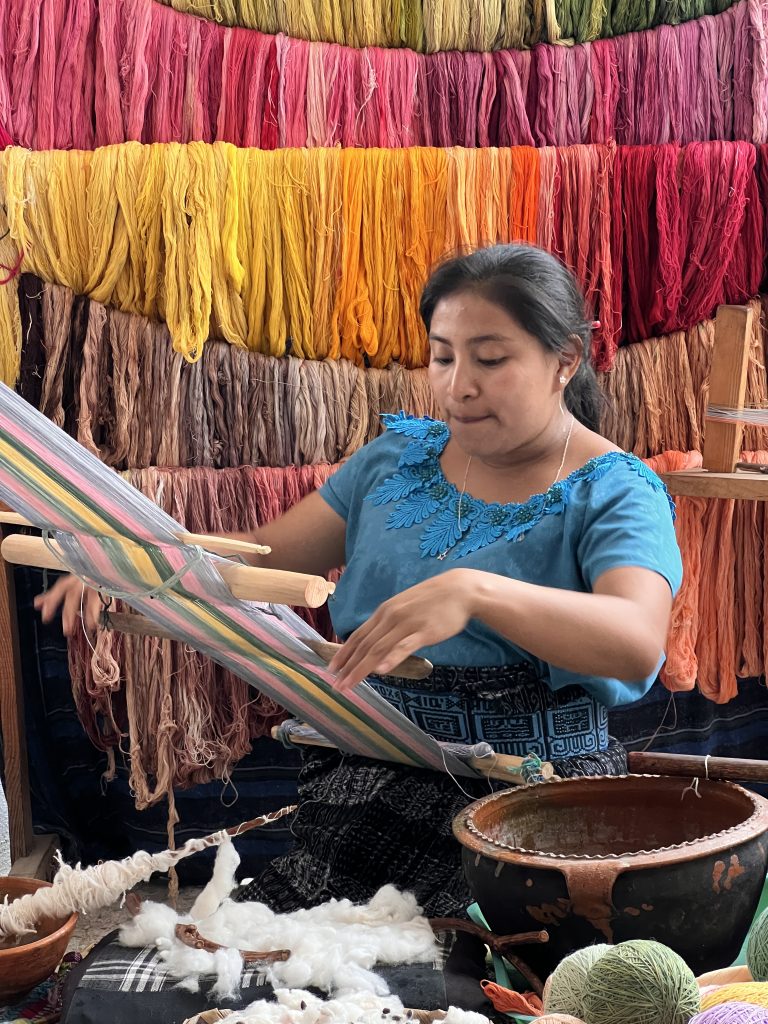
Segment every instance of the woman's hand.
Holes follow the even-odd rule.
[[[382,604],[370,619],[350,636],[330,663],[330,670],[337,673],[335,688],[341,691],[349,691],[371,674],[387,674],[406,658],[422,648],[438,644],[462,632],[473,615],[473,574],[471,570],[458,569],[449,571],[418,584]]]
[[[78,627],[78,621],[82,610],[82,617],[88,632],[95,632],[98,625],[101,609],[101,602],[97,591],[88,588],[75,576],[67,575],[58,579],[51,588],[34,598],[34,607],[41,612],[42,622],[50,623],[61,606],[63,631],[66,636],[71,636]]]

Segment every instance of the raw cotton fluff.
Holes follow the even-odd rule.
[[[221,1015],[216,1019],[226,1019],[229,1024],[338,1024],[348,1024],[353,1021],[357,1024],[389,1024],[393,1021],[415,1021],[413,1011],[405,1009],[398,998],[392,996],[382,997],[362,992],[325,1001],[306,991],[300,990],[280,990],[275,992],[276,1002],[256,1001],[241,1011],[210,1011]],[[440,1018],[442,1024],[489,1024],[488,1018],[480,1014],[451,1007]],[[203,1019],[211,1019],[207,1014],[184,1023],[195,1024]]]
[[[213,879],[195,905],[202,909],[218,908],[204,918],[190,916],[180,917],[165,907],[147,902],[139,915],[121,929],[120,942],[128,946],[156,945],[169,975],[195,991],[201,975],[216,975],[218,993],[232,991],[233,978],[240,979],[233,955],[226,957],[187,947],[175,938],[175,924],[194,922],[205,937],[230,951],[287,949],[292,952],[288,960],[270,965],[265,969],[266,980],[274,987],[316,988],[330,994],[368,992],[386,995],[388,987],[371,970],[378,964],[429,962],[435,954],[435,939],[428,921],[422,916],[413,895],[400,893],[392,886],[383,887],[367,905],[356,906],[347,900],[333,900],[318,907],[279,915],[260,903],[235,903],[223,897],[233,888],[234,859],[229,857],[226,843],[218,855]]]

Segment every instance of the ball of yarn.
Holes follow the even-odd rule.
[[[704,1009],[728,1002],[741,1002],[768,1008],[768,984],[756,982],[746,982],[721,986],[705,995],[701,1001],[701,1008]]]
[[[700,996],[696,977],[680,956],[666,946],[652,940],[630,940],[609,949],[589,970],[584,996],[584,1019],[591,1024],[689,1024],[690,1018],[700,1010]]]
[[[727,1002],[703,1011],[692,1018],[689,1024],[768,1024],[768,1013],[765,1008],[751,1004],[740,1002]]]
[[[584,1019],[584,996],[587,974],[594,965],[611,947],[605,944],[597,944],[577,951],[564,958],[547,980],[543,995],[544,1010],[546,1014],[565,1014],[580,1019]]]
[[[762,912],[753,925],[749,934],[746,954],[747,964],[755,982],[768,982],[768,910]]]
[[[583,1022],[572,1016],[567,1014],[554,1013],[542,1016],[535,1019],[531,1024],[583,1024]],[[752,1021],[748,1021],[747,1024],[752,1024]]]

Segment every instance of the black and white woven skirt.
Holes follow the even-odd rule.
[[[299,782],[299,807],[291,827],[297,844],[290,853],[273,861],[259,877],[238,892],[236,899],[261,901],[280,913],[315,905],[333,898],[347,898],[356,903],[368,901],[386,883],[414,893],[428,917],[460,916],[471,901],[461,866],[461,848],[452,835],[452,819],[471,802],[506,785],[501,781],[454,779],[450,775],[387,763],[319,748],[304,748],[304,763]],[[626,774],[626,751],[608,737],[606,709],[577,686],[554,692],[526,664],[502,668],[435,668],[429,679],[418,683],[390,677],[372,681],[381,694],[439,741],[465,743],[489,742],[497,752],[525,756],[532,752],[551,762],[560,777]]]

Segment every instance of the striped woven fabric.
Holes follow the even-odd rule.
[[[119,597],[143,614],[265,693],[347,752],[473,777],[477,773],[408,720],[365,683],[343,696],[333,688],[333,675],[303,641],[323,639],[288,608],[236,600],[216,569],[223,560],[177,540],[181,526],[6,386],[0,384],[0,500],[51,535],[72,572],[108,594]]]

